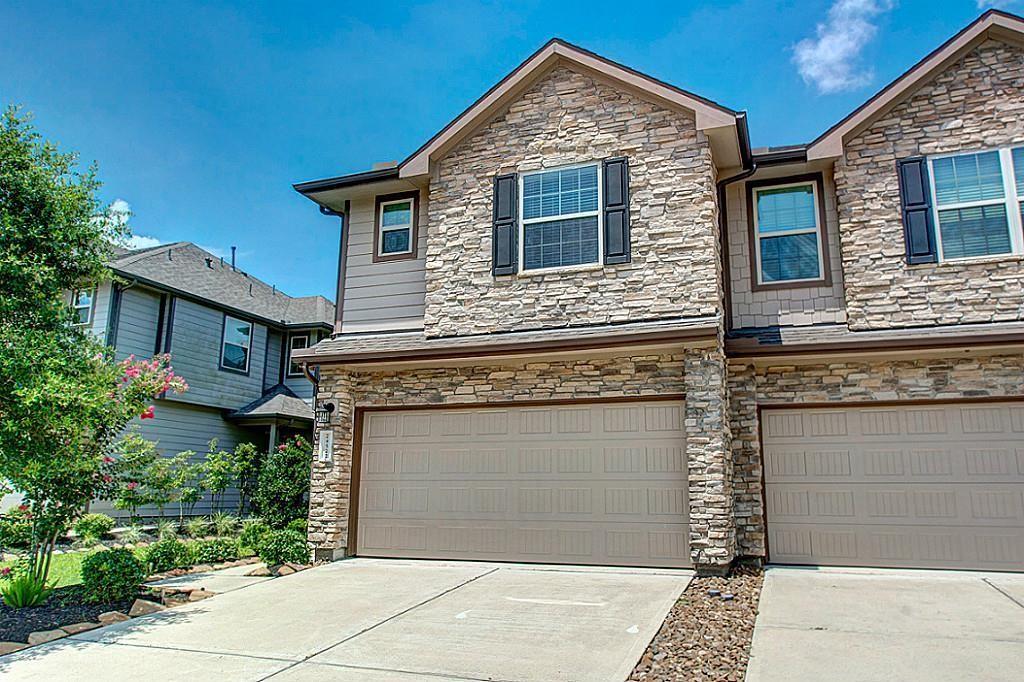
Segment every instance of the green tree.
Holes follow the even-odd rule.
[[[280,444],[277,449],[269,454],[260,472],[255,499],[258,514],[274,529],[283,529],[290,522],[298,518],[305,518],[308,514],[308,498],[312,449],[308,441],[299,435]]]
[[[218,441],[215,437],[209,441],[208,450],[205,461],[205,485],[211,494],[214,511],[222,511],[223,496],[227,489],[238,482],[239,466],[233,452],[217,449]]]
[[[78,171],[76,157],[43,140],[27,119],[12,107],[0,117],[0,477],[22,494],[33,518],[32,542],[28,559],[30,575],[42,583],[47,579],[54,543],[89,501],[109,490],[114,480],[113,444],[132,418],[153,415],[148,403],[161,392],[186,390],[185,383],[173,375],[167,356],[148,362],[115,363],[106,350],[73,324],[66,297],[70,290],[93,288],[106,277],[105,263],[112,245],[128,235],[124,220],[98,202],[96,168]]]

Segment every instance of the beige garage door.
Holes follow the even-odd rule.
[[[865,408],[784,410],[764,409],[762,415],[770,560],[777,563],[1003,570],[1024,570],[1024,403],[962,403],[958,404]]]
[[[364,416],[356,553],[367,556],[675,567],[689,566],[687,481],[682,401],[648,402],[476,409],[369,412]]]

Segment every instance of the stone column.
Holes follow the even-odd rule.
[[[352,478],[354,419],[354,401],[352,376],[344,370],[322,367],[317,400],[318,405],[328,401],[336,405],[328,427],[316,427],[314,435],[314,456],[311,475],[308,539],[316,560],[332,560],[343,557],[354,549],[347,547],[350,493]],[[321,462],[318,457],[319,445],[324,429],[333,431],[333,456],[330,462]]]
[[[737,552],[739,556],[754,557],[765,557],[765,532],[762,499],[762,467],[757,406],[757,378],[754,366],[748,362],[730,362],[728,379],[730,427],[732,440],[733,489]]]
[[[725,357],[720,345],[714,348],[695,348],[687,350],[684,363],[686,398],[685,428],[687,440],[690,546],[691,557],[697,571],[706,574],[721,574],[727,571],[735,555],[735,523],[733,513],[731,442],[728,412],[727,370]]]

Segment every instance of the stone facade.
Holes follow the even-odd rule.
[[[969,53],[870,126],[846,142],[845,155],[835,166],[849,327],[859,329],[1000,321],[1024,319],[1024,265],[1019,257],[1002,257],[969,263],[906,265],[896,160],[912,156],[995,148],[1024,142],[1024,49],[990,39]]]
[[[338,404],[331,423],[334,434],[334,457],[332,463],[313,463],[310,517],[310,541],[321,557],[343,555],[346,551],[353,444],[353,408],[379,406],[456,405],[559,400],[688,395],[685,425],[688,440],[691,555],[696,566],[725,566],[733,559],[734,543],[731,516],[730,468],[724,384],[724,356],[716,348],[690,348],[678,354],[630,355],[584,359],[354,373],[331,365],[323,366],[317,399]]]
[[[430,336],[441,336],[675,317],[717,315],[721,311],[721,272],[718,254],[715,172],[708,141],[696,129],[693,115],[668,109],[560,65],[536,82],[506,112],[484,126],[441,159],[430,185],[427,236],[425,331]],[[588,162],[619,156],[629,157],[632,262],[624,264],[542,274],[493,277],[491,272],[493,176]]]
[[[758,403],[797,405],[801,404],[950,399],[1024,396],[1024,354],[1008,354],[977,357],[941,357],[911,360],[849,360],[816,363],[755,366],[745,361],[729,362],[729,384],[734,503],[738,556],[763,556],[765,551],[764,511],[762,505],[762,470],[757,408]]]

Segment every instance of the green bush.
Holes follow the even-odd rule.
[[[256,518],[245,519],[242,525],[242,529],[239,538],[241,546],[254,551],[256,550],[263,535],[271,529],[260,519]]]
[[[190,543],[191,557],[194,563],[207,564],[238,560],[240,551],[238,539],[230,538],[218,538],[207,540],[200,540]]]
[[[171,519],[161,519],[156,522],[156,534],[158,539],[161,540],[173,539],[177,538],[180,530],[177,522]]]
[[[32,528],[31,519],[31,514],[27,506],[22,505],[9,511],[4,515],[0,516],[0,549],[27,548],[31,543]]]
[[[212,518],[212,523],[217,535],[222,537],[232,535],[237,532],[239,525],[239,520],[237,516],[222,512],[216,512]]]
[[[307,519],[303,518],[299,518],[292,521],[287,524],[286,529],[289,530],[293,530],[299,532],[305,536],[307,533]]]
[[[186,544],[176,539],[166,538],[148,546],[145,551],[145,558],[148,569],[151,573],[165,572],[174,569],[188,566],[192,564],[189,548]]]
[[[113,529],[115,525],[115,520],[111,517],[107,515],[99,513],[90,513],[82,516],[74,523],[73,528],[76,534],[84,541],[92,541],[99,540]]]
[[[190,519],[183,524],[183,527],[185,534],[192,538],[197,538],[204,537],[208,532],[210,525],[209,520],[204,517],[195,517]]]
[[[312,448],[308,441],[297,436],[284,442],[275,450],[269,454],[259,473],[254,502],[259,514],[270,527],[283,530],[292,519],[306,516],[308,510],[307,497],[309,490],[310,470],[312,458]]]
[[[45,579],[34,576],[30,571],[22,571],[4,581],[0,582],[0,595],[7,606],[16,609],[41,605],[53,590],[45,584]]]
[[[258,544],[257,553],[260,559],[268,565],[273,565],[285,563],[293,563],[306,564],[309,559],[309,552],[304,535],[294,530],[270,530],[263,535]]]
[[[129,549],[116,548],[91,554],[84,559],[81,567],[82,581],[87,601],[98,603],[126,600],[134,597],[139,586],[146,579],[146,572],[143,565]]]

